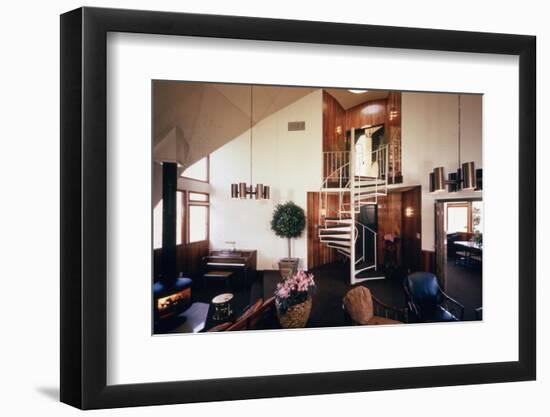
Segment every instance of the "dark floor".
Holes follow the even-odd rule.
[[[345,295],[352,287],[349,282],[349,264],[337,262],[310,270],[314,274],[317,288],[313,301],[308,327],[332,327],[349,325],[342,309],[342,300]],[[206,285],[193,289],[193,302],[210,304],[213,297],[224,292],[231,292],[235,295],[234,310],[237,315],[260,297],[266,299],[273,296],[277,283],[281,282],[281,277],[278,271],[263,271],[258,273],[258,277],[249,288],[237,289],[227,289],[222,285],[211,282]],[[455,264],[454,259],[449,259],[447,269],[447,293],[465,306],[464,315],[464,321],[476,320],[475,309],[482,306],[482,290],[481,269],[477,268]],[[357,285],[368,287],[374,296],[384,303],[395,307],[402,308],[406,307],[406,299],[402,283],[406,275],[397,273],[393,278],[367,281]],[[173,323],[163,324],[163,329],[158,329],[160,333],[173,331],[179,323],[175,319]]]
[[[331,327],[349,325],[345,318],[342,308],[342,299],[352,286],[349,282],[349,264],[339,263],[333,263],[311,270],[314,275],[317,288],[313,301],[311,314],[308,323],[308,327]],[[381,300],[397,306],[405,306],[405,297],[399,280],[384,279],[365,282],[361,284],[368,287]],[[264,298],[272,295],[276,285],[280,280],[278,271],[264,271],[263,294]],[[258,289],[254,289],[253,294],[257,294]]]
[[[456,264],[454,258],[449,258],[447,265],[447,293],[452,297],[464,305],[464,320],[476,320],[475,309],[482,307],[482,274],[480,266],[468,266]]]
[[[349,282],[349,264],[339,263],[332,263],[310,271],[315,275],[317,290],[313,300],[313,304],[308,327],[330,327],[347,325],[342,309],[342,299],[347,292],[352,287]],[[475,309],[482,306],[481,273],[479,269],[454,264],[454,260],[449,260],[447,274],[448,286],[447,293],[465,306],[464,315],[464,320],[476,320]],[[394,278],[366,281],[359,284],[368,288],[382,302],[400,308],[406,307],[406,299],[402,283],[404,278],[404,274],[397,274]],[[269,297],[273,294],[276,284],[281,280],[278,271],[264,271],[263,280],[259,280],[253,287],[251,291],[251,298]]]

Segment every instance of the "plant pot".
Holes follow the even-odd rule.
[[[279,261],[279,270],[282,278],[285,279],[292,275],[296,273],[298,268],[299,260],[298,258],[284,258]]]
[[[278,303],[276,303],[277,309],[277,314],[280,325],[284,328],[304,328],[306,325],[310,315],[312,304],[312,298],[308,297],[304,302],[289,307],[285,313],[281,314]]]

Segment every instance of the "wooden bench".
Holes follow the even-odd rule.
[[[231,286],[231,281],[233,276],[233,272],[231,271],[216,270],[212,270],[207,272],[203,275],[203,277],[205,281],[210,280],[216,280],[224,282],[225,288],[230,290]]]

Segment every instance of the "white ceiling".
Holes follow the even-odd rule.
[[[362,103],[373,100],[384,99],[388,97],[389,92],[385,90],[365,90],[365,92],[358,94],[354,93],[347,89],[332,88],[328,88],[324,90],[337,100],[342,107],[346,110]]]

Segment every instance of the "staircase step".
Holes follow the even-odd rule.
[[[327,233],[340,232],[348,232],[351,230],[352,226],[351,224],[339,224],[341,225],[337,225],[321,226],[320,225],[319,230]]]
[[[325,222],[333,222],[348,223],[352,223],[353,221],[354,220],[350,218],[326,217],[325,218]]]
[[[333,242],[349,242],[349,241],[351,238],[351,236],[326,236],[322,235],[324,236],[319,236],[319,240],[324,243]]]
[[[362,188],[380,186],[385,186],[386,182],[383,180],[371,180],[367,181],[356,181],[354,184],[355,188],[360,187]]]
[[[339,228],[323,228],[319,229],[319,234],[322,235],[343,235],[348,234],[349,236],[351,229],[351,227],[346,227],[345,230],[339,230]]]
[[[343,252],[345,254],[349,257],[350,253],[351,252],[349,248],[337,246],[335,246],[328,244],[327,247],[335,249],[339,251],[339,252]]]
[[[355,198],[362,198],[378,196],[386,196],[386,193],[380,192],[366,191],[362,191],[364,192],[356,192],[353,194],[357,197]]]
[[[356,180],[375,180],[379,177],[365,176],[355,175],[354,178]]]
[[[321,241],[326,240],[332,240],[330,239],[339,240],[347,240],[351,239],[351,234],[349,233],[345,234],[320,234],[319,237]]]
[[[332,241],[325,242],[328,246],[340,248],[350,248],[351,244],[351,243],[349,240],[345,241],[336,241],[330,240]]]
[[[354,279],[355,283],[372,280],[381,280],[386,278],[384,273],[379,271],[369,270],[368,271],[364,271],[355,275]]]
[[[359,265],[356,265],[355,272],[356,276],[364,271],[371,270],[375,268],[375,264],[374,263],[368,264],[363,262]]]

